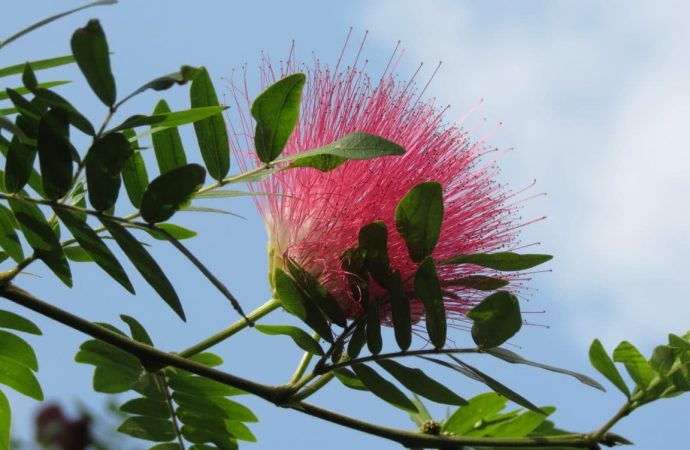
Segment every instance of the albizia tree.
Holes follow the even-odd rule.
[[[596,380],[574,372],[526,360],[501,346],[523,326],[518,293],[526,271],[549,260],[551,256],[517,253],[516,230],[519,226],[513,194],[494,182],[495,169],[484,143],[444,120],[441,111],[417,96],[413,83],[400,83],[388,74],[372,81],[356,64],[344,70],[287,66],[283,74],[264,69],[265,90],[249,103],[250,93],[234,87],[234,98],[246,114],[229,135],[208,70],[184,65],[179,72],[153,79],[128,95],[119,96],[110,67],[108,42],[97,19],[72,34],[71,55],[0,68],[0,76],[21,75],[21,86],[6,89],[2,98],[8,100],[0,118],[0,149],[6,160],[0,191],[0,242],[6,267],[0,275],[0,297],[91,336],[79,349],[75,361],[95,366],[93,388],[106,394],[129,393],[120,410],[127,416],[118,431],[154,443],[154,450],[236,448],[239,440],[256,440],[246,424],[258,420],[254,412],[230,397],[246,392],[279,406],[415,448],[597,448],[630,442],[608,431],[622,418],[644,404],[690,390],[690,335],[672,336],[647,360],[628,342],[621,343],[610,357],[596,339],[589,354],[593,366],[626,396],[622,408],[598,429],[587,433],[565,432],[546,419],[554,408],[541,408],[462,358],[470,353],[567,374],[594,388],[604,389]],[[183,301],[160,266],[141,242],[142,231],[172,246],[190,261],[242,317],[237,322],[180,352],[160,351],[137,318],[121,315],[127,331],[110,324],[95,323],[34,296],[15,277],[40,260],[67,286],[73,285],[69,260],[93,262],[126,290],[135,293],[127,273],[135,268],[176,314],[185,320]],[[181,242],[195,234],[169,220],[199,198],[237,196],[222,187],[248,182],[268,229],[269,278],[273,299],[247,314],[229,288]],[[206,350],[251,326],[268,335],[287,335],[305,352],[287,385],[273,386],[219,369],[223,358]],[[36,399],[43,399],[34,351],[19,333],[41,334],[29,318],[0,309],[0,383]],[[336,378],[346,388],[363,390],[410,414],[420,427],[414,430],[389,428],[322,408],[305,400]],[[108,109],[98,126],[52,89],[61,82],[38,81],[37,71],[75,62],[95,95]],[[190,109],[172,112],[162,99],[151,113],[118,118],[122,105],[137,94],[190,83]],[[467,399],[425,374],[417,364],[439,365],[489,387],[489,392]],[[177,129],[192,122],[204,165],[188,163]],[[0,390],[0,450],[9,448],[10,405]],[[268,325],[259,321],[278,308],[295,315],[302,325]],[[156,157],[158,175],[150,176],[138,142],[149,137]],[[420,398],[454,407],[447,418],[431,418]],[[231,141],[243,172],[229,176]],[[448,339],[449,328],[455,321],[472,329]],[[635,385],[630,389],[613,362],[623,363]],[[107,244],[117,245],[132,265],[122,265]],[[393,327],[395,343],[383,343],[382,326]],[[4,46],[56,16],[0,42]],[[54,445],[71,440],[56,431]],[[118,198],[123,184],[131,207]],[[82,147],[73,135],[78,133],[90,143]],[[505,412],[509,400],[521,407]]]

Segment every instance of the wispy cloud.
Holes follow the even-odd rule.
[[[572,330],[574,338],[600,336],[609,341],[636,336],[636,341],[661,340],[667,332],[690,329],[690,302],[685,285],[690,273],[690,213],[687,208],[690,184],[690,84],[686,81],[690,70],[689,31],[683,18],[690,10],[688,4],[668,2],[650,9],[645,2],[534,2],[517,14],[510,2],[465,3],[448,0],[424,2],[390,0],[370,3],[362,12],[362,21],[372,30],[374,45],[389,48],[400,38],[408,54],[402,64],[443,60],[443,67],[431,86],[430,94],[454,106],[454,114],[459,116],[482,96],[486,99],[479,111],[493,123],[504,121],[506,126],[491,141],[500,147],[516,147],[518,151],[502,159],[506,177],[517,187],[535,178],[539,181],[535,192],[548,191],[548,198],[527,203],[525,219],[547,213],[550,219],[526,232],[525,241],[541,240],[543,250],[556,254],[555,271],[542,286],[542,296],[553,297],[568,318],[564,325]]]

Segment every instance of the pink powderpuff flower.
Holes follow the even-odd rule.
[[[483,140],[473,140],[467,131],[444,122],[444,109],[437,108],[431,102],[421,100],[413,81],[402,83],[387,70],[378,80],[372,80],[357,63],[342,70],[337,66],[332,70],[316,61],[313,67],[295,67],[291,57],[281,70],[280,77],[298,71],[306,72],[308,81],[304,88],[299,122],[282,155],[299,153],[333,142],[352,132],[363,132],[381,136],[406,148],[405,155],[362,161],[351,161],[327,173],[311,168],[302,168],[280,171],[251,188],[276,195],[258,197],[257,204],[268,231],[269,269],[284,268],[284,258],[291,258],[318,279],[340,303],[349,318],[355,318],[362,312],[362,306],[349,287],[341,262],[342,251],[357,246],[359,228],[377,220],[383,221],[388,229],[388,242],[391,267],[401,272],[414,321],[423,316],[423,305],[414,297],[413,278],[417,265],[410,258],[405,243],[395,229],[394,210],[399,200],[414,186],[421,182],[436,181],[442,185],[445,212],[439,241],[432,255],[437,262],[459,254],[488,253],[507,248],[514,244],[519,226],[516,206],[508,201],[516,194],[505,189],[494,180],[498,170],[494,160],[483,161],[485,155],[494,149],[487,148]],[[470,265],[438,266],[439,276],[443,284],[446,310],[450,318],[462,318],[466,312],[484,298],[486,293],[451,283],[455,279],[476,275],[497,275],[493,271]],[[241,149],[253,148],[253,124],[248,113],[243,116],[241,129],[234,132],[233,149],[241,165],[247,156]],[[248,93],[246,85],[231,87],[239,110],[248,110]],[[262,69],[264,87],[276,80],[271,63],[265,60]],[[380,310],[382,322],[390,324],[390,310],[383,304]],[[512,275],[506,278],[519,289],[519,275]]]

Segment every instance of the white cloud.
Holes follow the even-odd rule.
[[[541,240],[545,251],[556,253],[555,272],[549,280],[568,314],[573,336],[601,336],[610,341],[635,336],[635,340],[662,339],[666,332],[690,329],[690,300],[686,298],[684,285],[690,265],[686,256],[690,248],[690,213],[686,208],[690,184],[690,88],[686,80],[690,69],[689,32],[686,25],[689,9],[684,3],[665,3],[648,10],[647,3],[543,2],[539,13],[508,22],[498,9],[490,11],[486,3],[472,4],[443,0],[423,3],[391,0],[372,3],[362,15],[376,46],[392,47],[399,38],[408,52],[404,61],[412,66],[419,61],[432,63],[439,59],[445,62],[430,91],[442,102],[454,104],[457,117],[481,97],[487,98],[479,113],[489,116],[490,122],[505,121],[505,127],[492,141],[502,147],[514,146],[519,150],[504,159],[502,166],[518,186],[538,178],[538,191],[548,191],[548,201],[533,201],[526,209],[527,217],[548,213],[547,224],[536,227],[539,237],[528,230],[527,240]],[[606,317],[591,313],[606,310]]]

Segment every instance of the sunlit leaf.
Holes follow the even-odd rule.
[[[11,411],[9,402],[7,398],[0,389],[0,450],[10,450],[10,439],[11,417]]]
[[[613,360],[624,364],[630,376],[640,388],[645,389],[651,382],[656,374],[655,373],[644,356],[629,342],[623,341],[615,348],[613,355]]]
[[[472,430],[477,422],[491,417],[503,410],[507,403],[508,399],[492,392],[486,392],[478,395],[469,399],[467,405],[461,406],[443,423],[443,432],[450,432],[461,436]]]
[[[173,169],[183,166],[187,164],[184,148],[177,127],[169,127],[152,135],[152,141],[155,154],[159,169],[161,174],[165,173]],[[154,110],[154,115],[163,115],[171,112],[166,100],[160,100],[157,104]]]
[[[43,393],[38,381],[32,371],[26,366],[6,357],[0,356],[0,384],[4,384],[20,393],[39,401],[43,401]]]
[[[611,382],[616,387],[629,398],[631,394],[629,389],[615,365],[613,361],[606,352],[603,346],[599,340],[595,339],[592,343],[589,350],[589,356],[590,362],[594,368]]]
[[[0,356],[14,361],[27,367],[33,371],[38,371],[38,362],[35,354],[31,346],[25,341],[19,337],[11,333],[0,330]]]
[[[313,354],[320,356],[324,354],[323,350],[317,341],[313,339],[310,335],[299,328],[293,326],[283,325],[261,325],[258,324],[254,327],[259,331],[268,335],[287,335],[302,349]]]
[[[40,329],[31,321],[15,313],[8,311],[0,310],[0,328],[11,329],[36,335],[41,335],[42,333]]]

